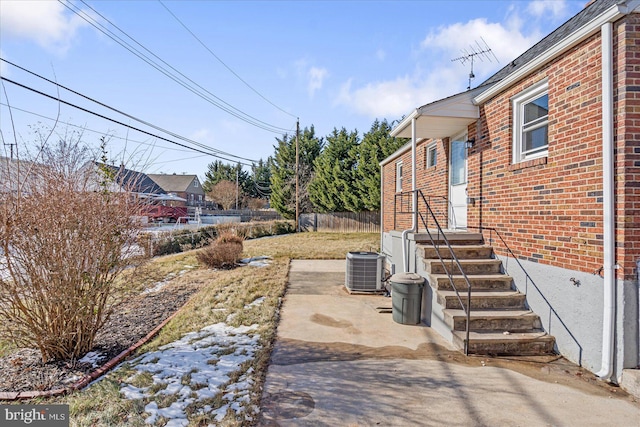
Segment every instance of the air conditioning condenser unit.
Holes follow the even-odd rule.
[[[349,291],[366,292],[374,292],[383,290],[384,268],[384,256],[375,252],[348,252],[346,259],[346,267],[345,286]]]

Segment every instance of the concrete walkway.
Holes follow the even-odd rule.
[[[622,390],[599,381],[590,373],[559,357],[510,359],[466,356],[456,351],[436,333],[426,326],[396,324],[391,317],[391,299],[376,295],[349,295],[344,288],[345,261],[291,261],[290,282],[282,308],[276,343],[268,371],[262,401],[261,426],[590,426],[640,426],[640,403]]]

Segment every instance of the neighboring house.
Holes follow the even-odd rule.
[[[536,326],[555,338],[554,350],[603,378],[619,381],[623,369],[639,367],[638,270],[640,251],[640,1],[597,0],[474,89],[415,108],[392,132],[393,136],[411,138],[410,142],[382,162],[382,247],[390,271],[415,271],[429,278],[430,286],[425,286],[422,319],[455,343],[457,333],[445,328],[447,308],[437,308],[435,299],[443,299],[433,266],[425,267],[422,259],[431,257],[418,243],[430,240],[425,231],[435,226],[424,204],[426,200],[443,228],[459,231],[446,233],[454,240],[474,233],[494,248],[491,257],[503,262],[495,267],[508,272],[509,285],[527,297],[521,311],[530,309],[539,315]],[[413,190],[421,190],[421,194],[415,212]],[[505,328],[505,336],[518,335]],[[428,217],[427,227],[421,220]]]
[[[31,163],[12,159],[0,156],[0,194],[17,191],[20,183],[24,182],[28,172],[31,167]]]
[[[97,163],[95,163],[96,167],[103,168],[110,173],[116,182],[116,185],[129,192],[147,195],[158,195],[165,194],[167,191],[160,186],[146,174],[128,169],[123,166],[115,166]]]
[[[187,200],[186,205],[189,206],[205,206],[205,193],[199,180],[197,175],[179,175],[175,174],[148,174],[148,177],[151,179],[161,187],[168,193],[173,193]]]

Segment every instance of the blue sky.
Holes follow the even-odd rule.
[[[477,43],[488,45],[497,59],[474,62],[474,87],[583,8],[587,0],[573,1],[266,1],[108,1],[0,0],[0,56],[6,60],[171,133],[224,152],[227,159],[265,159],[274,153],[275,138],[286,132],[293,134],[298,116],[302,128],[314,125],[318,136],[326,136],[335,128],[359,131],[362,136],[376,119],[398,120],[418,106],[467,89],[469,65],[452,60]],[[191,173],[203,176],[208,164],[217,159],[107,121],[5,81],[0,94],[0,127],[4,144],[16,142],[22,151],[36,140],[32,130],[39,122],[51,125],[58,116],[57,131],[84,128],[84,141],[97,148],[102,134],[109,135],[109,156],[114,163],[126,162],[150,173]],[[186,145],[193,145],[61,89],[3,61],[0,65],[2,77],[62,99],[102,115]],[[87,22],[71,9],[114,33],[148,56],[155,55],[158,63],[209,97],[208,102],[158,71]],[[246,120],[227,113],[213,103],[221,104]],[[0,155],[9,155],[9,145],[0,145]]]

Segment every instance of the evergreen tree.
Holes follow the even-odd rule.
[[[356,191],[351,196],[360,202],[363,210],[375,211],[380,209],[380,179],[381,179],[379,163],[397,150],[408,141],[404,138],[395,138],[390,136],[392,126],[385,120],[381,121],[375,120],[370,130],[365,134],[361,143],[359,144],[354,179]],[[347,203],[347,206],[352,206]]]
[[[254,184],[251,175],[242,169],[242,165],[239,163],[235,165],[226,164],[219,160],[216,160],[208,165],[203,186],[204,191],[208,194],[212,191],[213,187],[221,181],[229,181],[237,184],[239,188],[239,192],[241,196],[250,196],[254,188]]]
[[[270,195],[271,189],[270,179],[271,175],[271,167],[272,159],[270,156],[265,163],[261,158],[258,163],[252,165],[252,175],[251,179],[253,182],[253,188],[251,189],[250,196],[255,198],[268,199]]]
[[[332,134],[326,138],[327,145],[314,163],[314,176],[309,187],[309,198],[318,212],[341,212],[347,210],[360,210],[352,202],[354,190],[354,170],[356,163],[356,155],[359,142],[357,131],[349,132],[344,128],[339,131],[334,128]]]
[[[295,205],[296,201],[295,186],[296,146],[296,137],[285,134],[282,139],[276,138],[277,144],[274,148],[275,153],[270,164],[271,199],[271,206],[284,217],[290,219],[295,218]],[[299,199],[300,213],[311,212],[312,205],[309,198],[307,189],[313,173],[313,163],[323,149],[323,139],[316,137],[313,125],[309,128],[304,128],[299,137]]]

